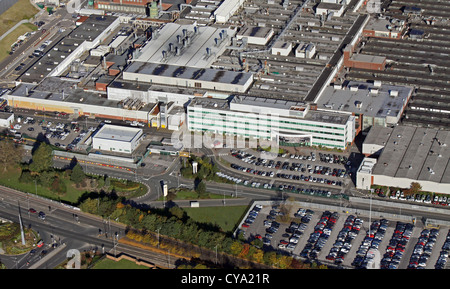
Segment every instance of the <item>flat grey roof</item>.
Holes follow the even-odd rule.
[[[237,33],[237,36],[244,37],[252,37],[265,38],[271,33],[272,29],[273,28],[254,26],[247,26],[243,28]]]
[[[323,109],[348,112],[374,117],[385,117],[389,116],[398,117],[411,94],[414,88],[407,86],[397,86],[382,84],[381,87],[375,87],[374,83],[350,81],[340,89],[333,86],[327,87],[317,101],[318,109]],[[390,93],[392,91],[398,92],[398,96],[391,96]]]
[[[0,119],[5,119],[5,120],[12,116],[13,115],[15,114],[8,112],[4,112],[0,111]]]
[[[197,97],[193,99],[192,99],[188,106],[200,106],[203,108],[213,109],[222,110],[229,110],[229,102],[227,99],[209,98],[205,98]]]
[[[112,125],[105,124],[93,137],[94,138],[105,139],[114,141],[127,142],[131,142],[138,134],[142,132],[142,129],[138,128],[120,126]]]
[[[198,68],[192,67],[171,65],[158,63],[150,63],[136,61],[126,68],[124,73],[137,73],[156,76],[180,78],[184,79],[204,81],[240,85],[244,85],[252,77],[251,73],[222,70],[207,68]]]
[[[288,109],[293,106],[302,106],[306,104],[304,102],[287,100],[279,99],[272,99],[261,97],[242,95],[240,95],[233,98],[232,102],[236,103],[245,104],[249,104],[257,106],[268,107],[281,108]]]
[[[366,136],[365,141],[364,139],[364,144],[374,144],[376,145],[385,146],[391,135],[394,128],[375,125],[371,127],[371,128]]]
[[[116,108],[121,107],[118,101],[112,100],[99,96],[99,92],[91,92],[78,88],[65,88],[64,93],[58,89],[53,89],[47,85],[43,87],[40,85],[21,83],[9,94],[16,96],[27,97],[37,99],[45,99],[64,102],[99,106]],[[147,111],[151,110],[155,104],[153,103],[147,103],[139,110]],[[60,87],[64,87],[63,83]]]
[[[262,98],[251,96],[234,96],[231,102],[247,105],[253,107],[259,107],[285,109],[287,114],[279,117],[287,117],[327,123],[341,125],[346,124],[350,116],[349,114],[345,114],[322,111],[309,110],[304,118],[289,115],[289,110],[292,106],[296,106],[300,107],[306,105],[302,102],[288,101],[285,100]],[[223,110],[231,110],[229,105],[230,101],[226,99],[208,98],[194,98],[188,106],[200,106],[204,108]]]
[[[408,126],[397,126],[392,129],[392,132],[373,170],[373,175],[384,175],[392,177],[405,178],[416,180],[429,181],[439,183],[450,183],[450,131],[439,130]]]

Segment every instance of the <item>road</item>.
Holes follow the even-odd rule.
[[[33,266],[44,258],[46,259],[36,268],[53,268],[67,260],[66,254],[69,249],[75,249],[81,252],[94,249],[114,253],[114,244],[117,244],[116,234],[120,238],[124,236],[125,226],[110,220],[105,220],[99,217],[86,214],[57,202],[12,190],[0,186],[0,217],[19,223],[19,204],[24,227],[30,227],[37,232],[46,245],[42,248],[38,248],[33,255],[29,253],[13,256],[1,255],[1,261],[9,268],[25,269]],[[167,256],[163,254],[158,254],[151,252],[140,252],[138,257],[165,268],[174,266],[175,259],[171,260],[169,265]],[[136,255],[136,248],[121,244],[116,249],[116,251]],[[39,219],[36,214],[28,213],[28,207],[45,212],[46,216],[45,220]],[[66,247],[55,255],[51,256],[52,251],[58,249],[50,248],[53,243]],[[49,252],[43,257],[39,254],[45,249]]]
[[[65,8],[59,8],[51,15],[49,15],[42,10],[38,13],[33,21],[37,22],[42,21],[46,22],[43,26],[25,41],[22,45],[17,48],[15,52],[4,59],[0,64],[0,76],[1,80],[0,83],[6,83],[14,80],[18,76],[16,71],[14,70],[20,62],[27,64],[34,62],[36,60],[28,58],[28,57],[38,46],[46,40],[58,35],[59,28],[68,28],[74,25],[74,20],[71,15]],[[19,73],[25,70],[28,66],[25,66]]]
[[[122,238],[124,234],[125,226],[102,218],[86,214],[57,202],[0,187],[0,217],[18,222],[18,207],[20,203],[24,225],[29,226],[38,232],[46,244],[56,243],[64,248],[52,255],[53,248],[47,247],[48,253],[42,257],[38,254],[32,256],[28,253],[18,256],[1,256],[1,261],[10,268],[27,268],[34,266],[41,268],[53,268],[67,259],[66,254],[69,249],[76,249],[80,251],[89,250],[93,248],[107,252],[113,252],[114,246],[113,236],[116,231]],[[271,200],[292,197],[292,199],[315,203],[339,205],[343,208],[369,209],[369,204],[351,203],[346,200],[280,192],[243,186],[208,182],[207,187],[208,191],[226,196],[233,196],[233,198],[210,200],[199,200],[201,206],[224,206],[247,205],[254,200]],[[155,201],[162,193],[160,180],[165,180],[170,188],[183,187],[193,188],[193,181],[182,178],[179,174],[181,163],[180,158],[173,158],[171,165],[165,170],[153,175],[148,167],[139,168],[136,173],[88,165],[83,166],[86,172],[101,174],[133,180],[137,180],[146,184],[150,190],[146,195],[132,200],[139,204],[146,204],[152,207],[162,207],[169,203],[161,201]],[[166,254],[158,254],[120,244],[116,248],[116,252],[126,252],[162,267],[174,267],[175,258],[171,258]],[[401,214],[440,219],[449,217],[429,212],[425,212],[416,206],[410,210],[402,209]],[[400,213],[395,207],[372,206],[372,210],[396,214]],[[47,215],[46,220],[41,220],[34,214],[27,213],[30,207],[40,211],[44,211]],[[177,206],[190,206],[190,201],[174,201]],[[102,233],[109,232],[107,237],[103,234],[99,236],[100,229]],[[205,150],[204,153],[211,155],[211,150]],[[221,167],[225,172],[229,169],[225,167]]]

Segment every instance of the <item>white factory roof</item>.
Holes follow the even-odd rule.
[[[142,131],[142,129],[138,128],[119,126],[106,124],[92,137],[99,139],[103,139],[124,142],[132,142]]]
[[[224,28],[219,28],[191,25],[181,25],[173,23],[167,23],[159,32],[155,32],[151,41],[148,42],[141,51],[141,55],[135,60],[143,62],[164,63],[171,65],[196,67],[203,68],[209,67],[214,60],[218,57],[229,43],[229,38],[235,34],[235,30]],[[206,57],[208,48],[211,57]],[[179,49],[179,56],[174,52]]]
[[[131,73],[153,76],[174,78],[181,79],[202,81],[238,85],[245,85],[252,77],[252,73],[222,70],[207,68],[201,68],[154,63],[139,62],[134,62],[125,70],[124,75]]]
[[[398,86],[383,84],[374,84],[366,82],[359,82],[351,81],[341,87],[331,86],[327,87],[317,101],[318,109],[337,111],[362,114],[373,117],[378,117],[397,116],[402,110],[412,92],[412,87],[406,86]]]

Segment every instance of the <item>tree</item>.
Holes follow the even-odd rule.
[[[70,180],[77,184],[79,184],[83,182],[86,177],[86,176],[80,164],[78,162],[73,168],[70,178]]]
[[[0,165],[3,166],[4,171],[6,171],[8,166],[13,165],[19,164],[22,160],[24,153],[23,147],[19,145],[17,145],[12,141],[8,139],[4,139],[0,141]]]
[[[39,172],[47,171],[51,169],[53,164],[52,157],[52,150],[50,146],[48,144],[44,143],[40,143],[39,147],[33,152],[32,157],[32,162],[29,167],[30,170],[34,172],[41,173]]]
[[[418,193],[422,190],[422,188],[420,184],[421,183],[416,182],[412,182],[409,189],[405,191],[407,192],[404,192],[409,195],[414,195]]]
[[[195,190],[196,190],[197,194],[198,192],[199,197],[203,197],[206,193],[206,184],[202,181],[200,181],[197,185]]]

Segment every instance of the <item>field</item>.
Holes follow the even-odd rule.
[[[25,19],[29,19],[40,11],[32,5],[29,0],[18,0],[18,2],[11,7],[0,16],[0,35],[2,35],[15,25],[18,22]]]
[[[221,207],[211,207],[189,208],[183,208],[189,216],[194,220],[201,223],[208,223],[219,226],[224,232],[230,232],[234,230],[240,220],[243,216],[247,209],[247,206],[225,206]]]
[[[27,32],[35,31],[37,29],[34,25],[29,23],[25,23],[17,27],[14,31],[9,34],[3,39],[0,42],[0,62],[9,55],[9,53],[11,50],[11,45],[15,42],[16,42],[18,37],[26,33]],[[3,27],[0,28],[1,30]]]
[[[37,192],[38,195],[55,200],[55,199],[68,202],[75,204],[77,203],[81,195],[88,191],[90,192],[98,190],[97,186],[91,187],[81,187],[77,188],[67,175],[62,172],[59,173],[60,181],[64,183],[67,190],[63,195],[59,195],[49,188],[41,186],[38,182],[31,181],[29,182],[23,182],[19,181],[21,170],[20,168],[10,168],[1,174],[0,179],[0,185],[4,186],[24,192],[34,194]],[[129,186],[133,188],[138,187],[134,190],[123,190],[112,185],[107,189],[114,188],[119,195],[123,195],[127,197],[134,197],[147,193],[147,188],[143,185],[139,183],[129,182]],[[111,183],[120,182],[112,179]],[[124,188],[128,188],[125,185]]]

